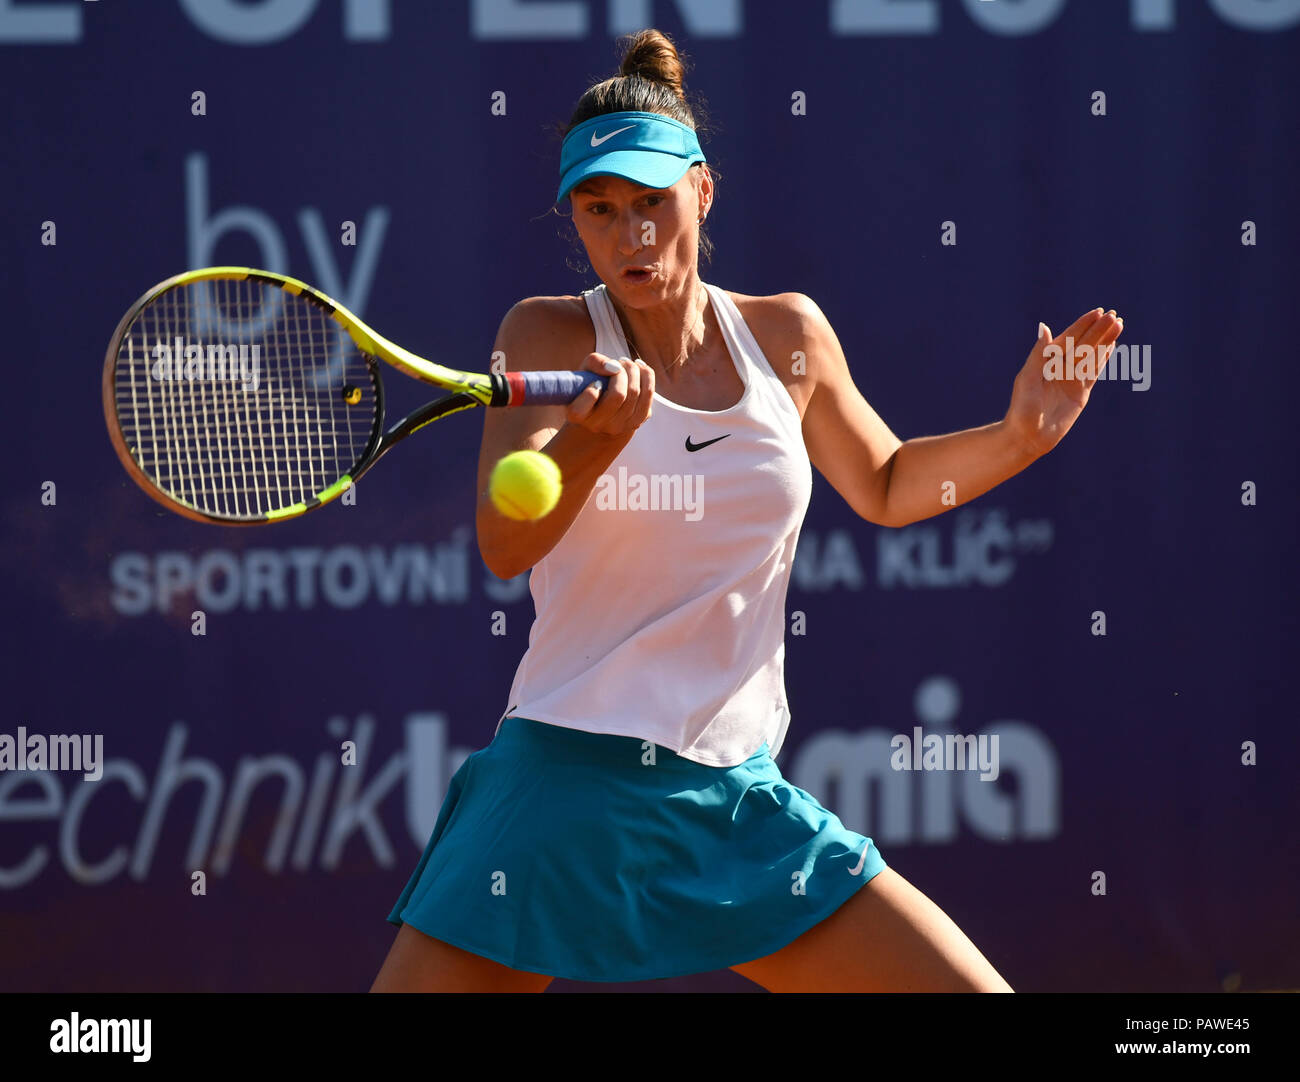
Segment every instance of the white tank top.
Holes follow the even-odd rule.
[[[655,396],[652,413],[595,485],[586,503],[564,536],[532,570],[530,586],[536,609],[528,646],[515,674],[506,714],[564,727],[650,740],[702,765],[731,766],[745,761],[766,741],[774,757],[783,743],[789,719],[784,680],[785,602],[797,540],[810,497],[812,478],[797,408],[726,292],[706,284],[713,311],[745,389],[738,403],[723,411],[700,411]],[[604,284],[583,294],[596,328],[596,352],[617,357],[631,356]]]

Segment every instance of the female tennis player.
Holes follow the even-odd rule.
[[[486,412],[479,468],[478,541],[486,566],[504,579],[530,569],[536,618],[494,738],[455,773],[427,848],[388,919],[400,929],[372,990],[542,991],[555,976],[582,981],[639,981],[729,968],[773,991],[1011,991],[1009,985],[943,911],[886,864],[873,843],[783,778],[775,764],[789,721],[783,673],[784,601],[814,465],[862,518],[895,528],[939,514],[947,481],[964,504],[1020,471],[1060,442],[1087,402],[1094,377],[1044,378],[1050,331],[1042,325],[1001,422],[941,437],[899,441],[857,391],[835,334],[816,305],[804,295],[744,296],[701,282],[697,263],[716,190],[682,86],[683,63],[666,35],[647,29],[631,39],[618,75],[588,89],[577,105],[562,147],[557,203],[569,198],[574,226],[601,285],[577,297],[530,297],[507,312],[495,341],[509,368],[585,368],[611,377],[566,408]],[[550,516],[524,525],[499,515],[486,494],[489,472],[504,454],[524,448],[546,451],[563,471],[563,496]],[[1122,322],[1097,308],[1063,333],[1108,357]]]

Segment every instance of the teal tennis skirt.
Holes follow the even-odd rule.
[[[470,755],[453,777],[425,852],[387,919],[518,970],[587,982],[626,982],[666,978],[726,968],[772,954],[832,913],[886,865],[870,838],[849,830],[812,796],[785,781],[765,745],[740,766],[706,767],[638,738],[597,734],[509,716],[489,746]]]

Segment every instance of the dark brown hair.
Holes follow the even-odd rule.
[[[594,117],[616,112],[639,111],[665,115],[701,133],[708,119],[702,98],[687,94],[683,85],[687,62],[667,35],[656,29],[645,29],[619,40],[624,50],[618,74],[591,86],[580,98],[563,133]],[[711,258],[713,246],[702,224],[699,231],[701,254],[706,261]],[[691,167],[707,169],[716,183],[718,175],[707,163],[697,163]]]

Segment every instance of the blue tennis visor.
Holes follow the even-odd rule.
[[[676,183],[693,163],[706,161],[694,130],[662,114],[638,111],[622,111],[598,116],[577,125],[565,136],[561,156],[561,178],[556,198],[557,204],[577,185],[592,176],[606,175],[618,176],[651,188],[666,188]]]

